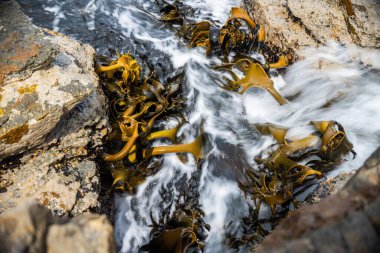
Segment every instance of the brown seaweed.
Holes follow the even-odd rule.
[[[297,188],[305,186],[313,180],[322,177],[327,168],[331,169],[341,162],[341,157],[350,151],[352,152],[352,145],[348,140],[343,129],[340,124],[334,121],[312,121],[311,123],[317,130],[317,131],[303,138],[295,140],[290,140],[286,138],[287,128],[270,124],[258,124],[256,127],[259,132],[265,135],[271,135],[279,144],[278,148],[265,159],[256,159],[260,164],[260,176],[255,173],[249,172],[247,175],[251,183],[247,184],[239,183],[242,190],[253,198],[259,211],[262,201],[270,206],[273,214],[276,214],[276,206],[281,206],[294,200],[294,194]],[[315,156],[320,157],[320,160],[314,160],[310,161],[305,164],[299,162],[306,161],[310,158]]]
[[[152,156],[170,153],[192,153],[196,160],[197,162],[202,156],[202,135],[199,135],[193,142],[185,144],[180,144],[176,145],[166,146],[153,147],[149,149],[145,150],[144,156],[148,158]]]
[[[249,54],[251,50],[256,49],[261,52],[265,50],[267,55],[271,55],[267,60],[265,68],[279,69],[284,68],[288,65],[292,58],[288,55],[274,56],[268,47],[264,46],[265,36],[265,30],[264,26],[257,25],[244,9],[236,7],[232,7],[230,16],[222,27],[215,27],[212,22],[207,20],[192,24],[185,23],[180,30],[180,34],[188,41],[188,47],[202,47],[206,49],[206,54],[209,55],[213,52],[221,53],[226,59],[231,51],[241,54]],[[286,99],[275,89],[272,81],[262,65],[245,57],[234,62],[223,65],[215,68],[229,73],[233,77],[234,81],[229,81],[225,88],[229,90],[238,91],[243,94],[248,88],[253,87],[263,88],[269,92],[281,106],[286,103]],[[162,19],[167,19],[169,15],[177,18],[178,12],[177,7],[169,4],[164,9],[166,10],[162,16]],[[245,73],[245,78],[239,79],[232,69],[235,67],[241,70]],[[268,62],[273,58],[278,59],[273,62]]]
[[[273,81],[269,77],[261,65],[257,63],[250,62],[248,67],[245,77],[241,79],[238,78],[234,81],[230,81],[226,87],[226,89],[230,90],[237,91],[242,94],[248,89],[252,87],[262,88],[268,91],[276,100],[280,105],[286,104],[286,100],[274,87]],[[243,63],[247,64],[247,61],[243,62]],[[241,61],[237,63],[241,63]]]
[[[175,5],[167,4],[167,5],[163,7],[160,11],[162,13],[161,18],[161,20],[166,22],[182,24],[184,20],[183,20],[182,16]]]
[[[180,124],[176,128],[163,130],[154,131],[154,126],[156,121],[172,113],[179,113],[182,108],[182,99],[180,95],[180,83],[182,79],[181,75],[175,76],[165,84],[162,83],[156,79],[154,73],[141,78],[141,69],[135,58],[129,54],[122,54],[116,61],[112,61],[109,66],[98,66],[97,71],[101,76],[105,82],[106,91],[109,95],[111,100],[110,116],[113,121],[111,134],[109,135],[109,139],[111,154],[105,154],[103,157],[104,161],[122,163],[122,170],[118,169],[114,174],[114,189],[119,192],[126,191],[131,191],[131,187],[127,187],[126,179],[138,182],[143,182],[145,173],[136,173],[136,168],[141,164],[146,162],[153,156],[161,155],[169,153],[192,153],[197,161],[201,158],[202,148],[202,136],[199,136],[194,142],[185,144],[175,143],[177,141],[176,134]],[[166,146],[152,147],[150,142],[159,138],[163,138],[167,139],[176,144]],[[121,149],[117,148],[122,145]]]
[[[174,212],[171,215],[170,207],[164,208],[163,213],[158,222],[153,218],[153,216],[151,212],[152,229],[150,233],[150,242],[140,248],[143,251],[169,253],[186,253],[189,249],[203,251],[204,249],[205,231],[209,231],[210,227],[203,219],[204,215],[205,215],[198,202],[198,194],[194,196],[188,192],[184,192],[175,204]]]

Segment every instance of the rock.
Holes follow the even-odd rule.
[[[58,215],[62,215],[66,214],[75,215],[82,213],[98,206],[99,181],[96,163],[92,161],[70,162],[64,165],[57,163],[56,158],[61,158],[62,153],[57,151],[55,155],[51,149],[49,151],[32,158],[29,162],[16,169],[6,171],[2,176],[2,180],[13,183],[7,187],[6,191],[0,194],[0,212],[13,207],[29,199],[37,199],[40,203],[49,208]]]
[[[46,242],[47,246],[47,253],[65,253],[70,252],[85,253],[92,252],[96,253],[109,252],[116,252],[113,240],[113,229],[107,220],[105,216],[100,216],[92,214],[84,214],[86,215],[81,215],[74,218],[68,223],[62,225],[60,224],[50,226]]]
[[[72,219],[54,217],[48,209],[31,200],[21,205],[14,209],[9,210],[0,215],[0,252],[15,253],[55,253],[62,252],[66,253],[75,252],[90,252],[103,253],[116,252],[113,236],[113,229],[104,215],[83,214]]]
[[[294,252],[294,249],[304,247],[306,241],[310,243],[307,252],[380,252],[380,224],[379,220],[380,200],[380,148],[374,153],[359,170],[359,172],[336,194],[331,196],[312,206],[304,206],[296,210],[286,218],[280,222],[273,232],[264,239],[255,252],[262,253],[283,252],[285,247],[289,248],[287,252]]]
[[[314,204],[319,202],[329,196],[338,193],[344,186],[354,173],[355,172],[352,172],[348,173],[342,173],[333,178],[329,179],[318,184],[318,185],[312,193],[308,196],[307,197],[304,202],[301,202],[301,205],[305,205]]]
[[[65,36],[46,32],[32,25],[26,16],[22,13],[18,4],[13,1],[0,1],[0,28],[0,52],[2,59],[0,66],[1,107],[0,124],[0,159],[28,150],[41,144],[45,141],[49,133],[53,131],[59,124],[63,117],[88,98],[92,98],[93,102],[98,101],[98,107],[104,106],[99,98],[100,94],[97,74],[93,70],[95,50],[88,45],[84,45]],[[62,131],[62,127],[55,130]]]
[[[22,252],[37,252],[44,247],[44,238],[46,235],[48,225],[53,222],[53,218],[49,210],[32,202],[28,202],[23,205],[4,213],[0,217],[0,252],[7,252],[11,253]]]
[[[338,41],[344,44],[354,44],[366,47],[380,47],[380,3],[375,0],[323,0],[319,1],[307,0],[300,1],[296,0],[245,0],[245,5],[251,13],[257,23],[264,26],[266,30],[266,43],[275,51],[283,53],[293,53],[297,55],[302,48],[310,46],[316,46],[324,44],[330,40]]]
[[[31,24],[28,18],[21,12],[18,3],[12,1],[0,1],[0,91],[0,213],[29,199],[35,199],[59,215],[75,215],[87,211],[101,211],[101,199],[110,197],[99,195],[103,188],[98,165],[94,161],[101,151],[102,142],[107,133],[108,124],[106,98],[100,87],[97,76],[94,71],[94,60],[95,52],[92,47],[80,43],[63,35],[39,28]]]

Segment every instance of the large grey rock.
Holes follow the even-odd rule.
[[[92,210],[100,210],[99,194],[101,190],[101,185],[99,169],[95,161],[107,131],[107,118],[106,99],[99,85],[98,78],[94,71],[94,60],[95,52],[93,48],[62,35],[47,30],[43,30],[31,24],[28,18],[21,12],[18,3],[12,1],[0,1],[0,170],[0,213],[29,199],[36,199],[55,213],[61,215],[67,214],[73,215]]]
[[[298,53],[303,47],[316,46],[325,43],[330,40],[338,41],[344,44],[354,44],[366,47],[380,47],[380,2],[376,0],[322,0],[318,1],[308,0],[245,0],[245,5],[251,12],[256,22],[266,28],[266,43],[274,50],[285,53],[295,53],[298,57]]]
[[[72,219],[54,217],[49,210],[36,202],[31,201],[23,204],[13,209],[8,210],[0,215],[0,252],[13,253],[82,253],[80,252],[109,253],[116,252],[113,236],[113,229],[105,216],[92,214],[83,214]]]

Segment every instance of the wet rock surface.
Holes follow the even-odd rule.
[[[351,172],[349,173],[344,173],[340,174],[335,177],[326,180],[319,183],[313,192],[309,195],[307,197],[304,202],[301,202],[301,205],[308,205],[317,203],[326,198],[337,193],[342,189],[355,173],[356,172]]]
[[[307,0],[303,1],[291,0],[244,0],[246,7],[251,11],[252,15],[257,23],[264,26],[266,30],[266,43],[272,48],[279,52],[286,53],[295,53],[297,56],[300,49],[309,46],[317,46],[325,43],[330,40],[338,41],[344,44],[354,44],[366,47],[380,47],[380,5],[379,1],[373,0],[329,0],[317,1]]]
[[[359,171],[345,186],[342,190],[317,204],[309,206],[302,207],[289,215],[289,217],[280,222],[279,226],[260,244],[255,252],[339,252],[380,252],[380,222],[379,218],[380,208],[380,147],[366,162]]]
[[[49,210],[36,202],[32,201],[9,210],[0,215],[0,252],[19,253],[17,252],[30,253],[34,252],[43,253],[78,252],[78,253],[85,252],[104,253],[115,252],[115,248],[113,236],[113,229],[105,216],[92,214],[83,214],[72,219],[54,217]]]
[[[99,85],[98,78],[94,71],[94,49],[88,45],[82,44],[67,37],[32,25],[28,18],[22,13],[18,4],[14,1],[0,1],[0,91],[0,213],[29,199],[35,199],[59,215],[75,215],[88,211],[102,212],[102,198],[111,203],[109,196],[98,196],[103,191],[99,167],[95,161],[101,147],[103,139],[107,133],[107,114],[106,99]]]

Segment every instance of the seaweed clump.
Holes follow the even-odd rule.
[[[227,233],[225,243],[232,248],[239,249],[240,247],[249,245],[253,247],[263,239],[268,234],[270,229],[276,226],[281,218],[285,216],[291,208],[298,206],[297,196],[311,186],[319,182],[326,172],[331,170],[344,161],[344,156],[351,152],[355,158],[356,153],[353,150],[353,146],[348,139],[342,126],[337,121],[313,121],[309,123],[314,127],[315,131],[303,138],[297,139],[288,139],[287,136],[289,129],[284,127],[271,124],[257,124],[256,128],[261,134],[270,136],[278,143],[264,151],[266,158],[259,156],[254,158],[258,165],[256,169],[247,170],[247,180],[238,184],[245,195],[253,200],[253,206],[250,206],[249,215],[241,220],[240,232]],[[271,214],[268,219],[260,217],[260,211],[263,203],[270,207]]]
[[[176,135],[180,124],[173,128],[155,131],[155,122],[171,115],[181,115],[181,111],[183,102],[180,91],[182,79],[182,73],[167,80],[165,84],[161,83],[155,76],[154,72],[142,78],[142,70],[140,65],[131,54],[123,54],[106,66],[97,66],[97,72],[103,77],[104,85],[110,101],[110,111],[112,131],[109,136],[109,150],[114,154],[104,154],[103,159],[108,162],[112,162],[112,172],[114,179],[113,188],[119,192],[129,191],[133,192],[137,186],[143,182],[146,177],[155,173],[159,167],[158,162],[149,163],[149,159],[153,156],[169,153],[180,153],[185,152],[192,153],[198,161],[202,154],[202,134],[193,142],[184,144],[173,144],[178,141]],[[173,145],[152,147],[151,141],[159,138],[163,138],[171,141]]]
[[[228,90],[238,92],[242,94],[251,87],[262,88],[269,92],[276,100],[281,105],[285,104],[286,100],[274,87],[274,85],[268,74],[270,69],[281,69],[287,67],[293,58],[289,55],[277,55],[273,53],[265,43],[265,28],[255,23],[245,10],[237,7],[232,7],[230,16],[222,27],[218,27],[211,21],[207,20],[196,23],[190,23],[186,22],[186,18],[179,12],[177,4],[167,4],[161,9],[163,22],[175,23],[180,18],[182,26],[179,32],[188,42],[188,47],[192,48],[197,47],[202,47],[206,49],[206,55],[217,55],[222,56],[225,62],[222,66],[217,66],[213,69],[229,73],[234,80],[228,80],[224,88]],[[266,59],[264,64],[257,60],[249,56],[252,51],[258,52],[264,55]],[[232,51],[236,55],[229,63],[229,56]],[[244,77],[240,78],[236,75],[237,71],[243,72]]]
[[[176,203],[171,202],[170,204],[162,208],[163,212],[158,222],[153,218],[152,211],[151,214],[152,228],[150,234],[150,242],[140,248],[142,251],[168,253],[180,253],[204,251],[204,241],[207,236],[207,231],[209,231],[210,227],[203,219],[205,214],[201,208],[199,201],[199,195],[196,184],[187,191],[184,191],[177,199]],[[163,201],[165,201],[165,197],[164,197],[166,189],[162,189],[161,194]]]
[[[270,152],[267,159],[255,158],[259,165],[259,172],[251,170],[248,174],[251,180],[251,184],[241,184],[242,190],[253,197],[258,212],[262,202],[268,204],[272,210],[272,214],[276,214],[276,207],[281,206],[295,200],[294,196],[301,192],[304,188],[310,186],[317,179],[343,161],[343,156],[350,152],[356,153],[352,150],[353,146],[347,138],[343,128],[338,122],[332,121],[312,121],[311,123],[317,131],[303,138],[295,140],[290,140],[286,139],[286,134],[289,129],[268,124],[258,125],[256,127],[263,135],[270,135],[277,141],[278,146],[274,151]]]

